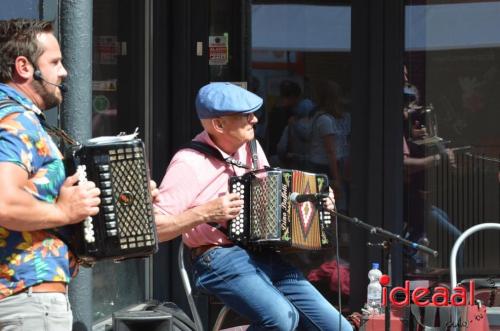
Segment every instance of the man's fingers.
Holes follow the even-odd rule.
[[[101,192],[99,188],[96,187],[92,189],[91,192],[92,196],[99,196]]]
[[[241,208],[243,205],[244,201],[240,199],[236,200],[230,201],[229,206],[231,208]]]
[[[90,216],[94,216],[98,214],[99,212],[99,208],[97,207],[93,207],[89,209],[89,214]]]
[[[91,181],[88,181],[84,183],[83,186],[85,188],[88,190],[91,190],[95,188],[96,187],[95,183]]]
[[[229,211],[229,215],[233,218],[237,217],[239,215],[240,211],[239,207],[238,209],[233,209]]]
[[[240,200],[240,194],[236,193],[229,193],[227,196],[230,201],[239,200]]]
[[[101,201],[99,197],[94,197],[96,198],[92,198],[91,202],[92,206],[97,206],[99,205]]]
[[[64,187],[70,187],[74,185],[78,182],[79,178],[78,174],[76,172],[74,175],[67,177],[63,184]]]
[[[150,181],[149,183],[150,187],[151,192],[152,191],[156,189],[157,187],[157,185],[155,181],[151,180]]]

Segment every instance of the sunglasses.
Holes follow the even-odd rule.
[[[228,117],[237,118],[246,118],[246,121],[249,123],[251,123],[256,117],[255,113],[251,112],[253,113],[244,114],[240,114],[228,115]]]

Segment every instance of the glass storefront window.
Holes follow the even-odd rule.
[[[351,106],[351,9],[349,1],[298,2],[294,1],[253,1],[251,8],[251,70],[247,87],[264,99],[264,106],[258,112],[259,122],[256,129],[256,134],[272,166],[327,174],[330,179],[330,186],[335,190],[337,207],[344,215],[349,213]],[[338,287],[336,278],[337,266],[333,250],[319,252],[311,251],[295,252],[287,256],[293,263],[301,268],[305,275],[333,304],[337,305]],[[349,294],[348,276],[349,270],[348,231],[343,227],[347,224],[339,224],[342,290],[344,305]]]
[[[24,0],[20,1],[16,0],[15,1],[11,0],[7,0],[2,2],[2,10],[0,13],[0,20],[16,18],[20,17],[31,18],[35,19],[39,17],[39,0]]]
[[[449,258],[452,246],[459,235],[472,226],[483,222],[498,222],[500,214],[500,176],[500,118],[498,92],[500,88],[500,40],[499,1],[407,1],[405,9],[405,84],[404,92],[405,106],[404,117],[405,137],[408,148],[405,158],[406,181],[405,186],[405,219],[408,225],[407,234],[411,240],[428,244],[441,253],[437,259],[408,252],[406,258],[408,271],[423,276],[449,267]],[[500,264],[498,234],[483,232],[468,239],[459,254],[458,269],[463,275],[486,276],[497,274]]]
[[[144,113],[138,112],[134,105],[143,101],[143,95],[137,90],[132,93],[127,92],[130,88],[130,82],[135,80],[132,69],[125,64],[133,55],[134,50],[140,50],[139,58],[134,58],[134,68],[140,68],[140,58],[144,56],[145,48],[141,41],[139,28],[135,32],[137,37],[133,41],[126,35],[127,27],[134,28],[135,21],[127,19],[129,13],[134,11],[132,1],[103,0],[94,2],[93,51],[93,102],[92,117],[93,137],[115,135],[122,131],[130,130],[144,122]],[[106,261],[98,262],[93,269],[93,314],[94,320],[110,317],[113,312],[132,305],[141,303],[148,299],[147,283],[146,261],[135,259],[117,263]],[[138,77],[137,82],[141,82],[144,77]],[[145,129],[141,126],[141,131]]]

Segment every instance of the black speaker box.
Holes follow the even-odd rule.
[[[113,331],[190,331],[195,330],[194,322],[174,303],[170,302],[159,303],[152,301],[154,302],[147,302],[141,310],[124,310],[113,313],[112,317]]]
[[[152,331],[173,331],[173,326],[172,315],[166,312],[152,310],[154,311],[134,311],[118,312],[113,314],[113,331],[143,331],[147,330]]]

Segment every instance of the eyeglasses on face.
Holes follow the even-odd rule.
[[[253,118],[257,118],[257,116],[252,112],[253,113],[239,114],[229,115],[226,117],[233,118],[246,118],[246,120],[249,124],[250,123],[255,119]]]

